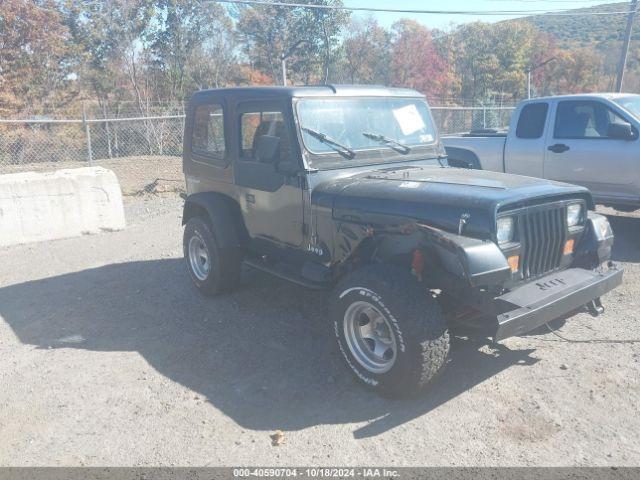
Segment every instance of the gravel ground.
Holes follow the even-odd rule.
[[[180,200],[174,196],[130,197],[126,205],[127,231],[0,249],[0,465],[26,466],[39,465],[212,465],[506,465],[640,465],[640,343],[619,342],[639,338],[640,218],[611,217],[618,237],[614,258],[626,267],[625,285],[603,299],[608,312],[598,319],[582,314],[555,326],[560,334],[571,339],[612,339],[601,343],[569,343],[548,332],[510,339],[496,346],[455,338],[450,363],[437,383],[419,399],[396,401],[381,398],[360,388],[343,368],[324,315],[326,294],[308,291],[247,269],[241,291],[211,300],[200,296],[191,285],[181,258]],[[272,447],[269,435],[279,428],[285,434],[285,444]]]

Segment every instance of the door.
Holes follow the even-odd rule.
[[[252,239],[276,243],[294,247],[301,246],[303,239],[303,202],[302,177],[296,175],[284,174],[279,171],[278,164],[282,162],[300,162],[292,141],[295,137],[290,129],[290,110],[286,108],[286,102],[256,102],[241,103],[236,110],[239,133],[237,140],[239,142],[238,157],[234,163],[234,178],[247,229]]]
[[[603,102],[595,100],[565,100],[557,103],[554,118],[554,126],[547,138],[544,169],[545,178],[586,186],[597,199],[614,201],[638,200],[639,193],[637,189],[640,172],[640,159],[637,146],[637,131],[635,140],[625,140],[608,137],[609,125],[615,123],[631,123],[619,113]]]
[[[511,128],[507,136],[504,154],[504,172],[543,178],[545,150],[545,135],[549,106],[548,102],[541,101],[525,104],[520,111],[515,128]]]

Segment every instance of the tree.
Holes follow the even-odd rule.
[[[235,61],[232,22],[225,9],[218,4],[193,2],[189,0],[157,0],[156,9],[160,14],[156,15],[146,35],[151,60],[152,71],[157,77],[162,89],[169,98],[183,99],[195,89],[224,85],[231,64]]]
[[[578,93],[586,93],[600,90],[601,84],[602,58],[594,49],[588,48],[576,48],[569,51],[562,50],[556,53],[557,61],[549,65],[545,72],[543,80],[541,93],[545,95],[567,94]]]
[[[358,21],[352,20],[346,33],[342,46],[344,59],[342,66],[344,70],[344,78],[350,83],[389,84],[390,75],[391,55],[391,34],[379,25],[375,19],[370,18],[364,21]]]
[[[156,12],[152,0],[112,0],[106,3],[99,0],[66,0],[64,5],[65,21],[73,37],[74,43],[82,53],[84,62],[77,72],[80,80],[90,97],[97,98],[104,106],[108,105],[111,98],[119,99],[133,95],[141,114],[145,111],[150,98],[149,78],[144,74],[147,57],[145,50],[144,36]]]
[[[430,31],[424,26],[413,20],[401,20],[392,25],[392,84],[413,88],[420,91],[429,97],[441,94],[447,82],[449,66],[439,53],[434,42]]]
[[[311,9],[300,7],[290,7],[274,5],[237,6],[235,13],[237,20],[237,30],[244,47],[244,52],[254,67],[261,70],[272,78],[282,80],[281,67],[282,56],[289,55],[288,64],[293,80],[309,83],[313,80],[322,80],[326,78],[338,39],[338,33],[349,17],[345,12],[334,10]],[[342,5],[342,0],[321,0],[316,4],[333,5]]]
[[[455,63],[456,74],[460,77],[462,95],[474,102],[490,102],[501,103],[505,101],[511,103],[523,97],[526,89],[527,68],[531,65],[536,49],[535,40],[539,34],[530,23],[511,21],[492,24],[477,22],[461,26],[454,33],[458,53]]]
[[[6,113],[29,109],[33,113],[40,113],[46,109],[52,109],[68,102],[77,94],[76,83],[72,75],[75,60],[69,31],[62,22],[62,18],[52,0],[1,0],[0,9],[0,117]]]

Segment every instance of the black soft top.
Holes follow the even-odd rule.
[[[205,97],[212,94],[240,97],[255,96],[272,96],[296,98],[305,97],[325,97],[329,96],[342,97],[403,97],[414,98],[419,97],[424,98],[424,95],[412,89],[400,88],[392,88],[381,86],[359,85],[328,85],[306,86],[286,86],[239,87],[212,89],[198,91],[192,97],[197,100],[201,96]]]

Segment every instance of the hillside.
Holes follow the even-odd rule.
[[[588,46],[595,47],[599,50],[605,50],[621,40],[625,30],[627,18],[626,14],[606,16],[558,17],[548,16],[533,16],[524,18],[542,31],[552,34],[558,41],[559,46],[563,47],[576,46]],[[578,11],[628,11],[629,2],[619,2],[574,10]],[[640,14],[636,14],[633,39],[640,40]]]

